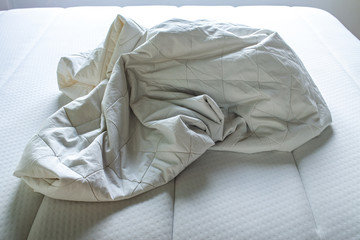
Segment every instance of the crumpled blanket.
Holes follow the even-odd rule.
[[[321,133],[331,122],[330,112],[318,89],[298,57],[276,32],[234,24],[205,21],[170,20],[149,29],[144,29],[133,21],[119,15],[114,21],[104,42],[97,49],[61,58],[58,67],[58,82],[61,90],[74,100],[49,117],[45,126],[29,141],[14,175],[21,178],[36,191],[53,198],[80,201],[111,201],[129,198],[169,182],[206,151],[215,150],[251,153],[266,151],[291,151]]]

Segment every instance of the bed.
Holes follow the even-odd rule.
[[[1,70],[0,74],[1,136],[1,187],[2,191],[1,216],[1,239],[302,239],[360,239],[360,128],[358,124],[360,117],[360,42],[336,19],[328,13],[318,9],[302,7],[268,6],[247,7],[211,6],[137,6],[133,7],[88,7],[17,9],[0,12],[0,22]],[[299,56],[319,89],[332,114],[332,124],[318,136],[291,152],[276,151],[250,154],[218,151],[207,151],[169,183],[127,200],[97,203],[56,200],[35,192],[13,174],[28,140],[37,132],[48,117],[71,100],[58,90],[56,75],[59,58],[72,53],[94,49],[102,40],[117,13],[132,19],[142,26],[149,27],[171,18],[179,18],[191,20],[206,19],[237,23],[276,31]]]

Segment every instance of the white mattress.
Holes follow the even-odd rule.
[[[23,9],[0,12],[0,118],[1,182],[0,227],[1,239],[258,239],[360,239],[360,128],[358,123],[360,119],[360,43],[332,16],[324,11],[308,8],[268,7],[148,7],[96,7],[36,9]],[[296,52],[304,63],[328,105],[333,117],[333,124],[318,137],[291,153],[276,152],[256,154],[240,154],[209,151],[169,184],[129,200],[110,203],[83,203],[54,200],[33,192],[27,186],[12,175],[27,141],[38,130],[45,119],[69,100],[58,91],[56,80],[56,66],[61,56],[94,48],[104,37],[112,20],[117,13],[132,18],[140,24],[149,27],[166,19],[176,17],[190,19],[206,18],[239,23],[276,30]],[[223,187],[231,181],[232,187]]]

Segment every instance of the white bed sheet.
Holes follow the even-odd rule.
[[[1,180],[2,198],[0,223],[1,239],[53,239],[107,239],[112,238],[133,239],[222,239],[226,238],[269,239],[360,239],[360,149],[357,144],[360,140],[360,128],[357,123],[360,119],[360,80],[360,43],[332,16],[320,10],[308,8],[271,7],[187,7],[102,7],[35,9],[23,9],[0,12],[0,105],[1,115],[0,120]],[[333,123],[322,135],[290,154],[276,153],[253,155],[208,152],[173,181],[160,188],[130,200],[111,203],[79,203],[54,200],[35,193],[12,175],[27,141],[40,127],[41,122],[69,100],[58,92],[56,82],[56,66],[60,57],[71,53],[94,48],[103,38],[112,20],[118,12],[148,27],[172,17],[179,17],[189,19],[207,18],[224,21],[229,21],[276,30],[299,55],[323,95],[332,113]],[[223,188],[222,182],[233,182],[233,188]]]

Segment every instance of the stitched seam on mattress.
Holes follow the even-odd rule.
[[[23,55],[23,57],[17,65],[13,70],[13,71],[9,73],[9,77],[2,82],[2,84],[0,81],[0,88],[2,88],[9,80],[14,74],[18,68],[22,65],[25,60],[39,43],[40,43],[40,39],[44,37],[45,33],[49,30],[51,26],[61,14],[60,13],[55,17],[54,17],[52,21],[50,21],[40,34],[40,35],[30,48],[27,53]]]
[[[177,180],[176,176],[173,181],[174,181],[173,190],[173,210],[172,208],[173,212],[172,220],[171,231],[171,239],[174,239],[174,230],[175,214],[175,209],[176,193],[176,178]]]
[[[300,15],[298,11],[296,11],[297,15],[298,16],[302,19],[303,19],[306,24],[306,25],[314,34],[317,38],[328,51],[332,57],[336,61],[346,74],[347,75],[351,78],[352,82],[360,89],[360,84],[356,81],[352,75],[338,59],[326,42],[321,37],[314,29],[307,19],[304,16]]]
[[[305,24],[312,32],[327,50],[328,50],[329,54],[338,64],[349,77],[356,86],[360,87],[357,83],[353,78],[352,76],[347,70],[342,63],[341,63],[333,52],[326,43],[314,29],[309,22],[306,17],[302,16],[297,10],[296,12],[297,16],[302,19]],[[316,230],[319,230],[318,229],[315,216],[311,206],[311,204],[307,194],[305,186],[303,184],[306,195],[309,205],[311,209],[315,224]],[[298,167],[297,162],[292,151],[292,155],[295,162],[295,164],[299,172],[300,177],[302,182],[303,183],[301,176],[301,173]],[[317,232],[317,236],[318,234],[319,239],[323,239],[322,238],[318,231]]]
[[[34,216],[33,220],[32,221],[31,227],[30,227],[28,232],[27,233],[27,238],[28,240],[31,231],[33,227],[35,221],[38,215],[40,209],[44,201],[45,197],[45,195],[41,195],[43,196],[41,202],[42,203],[40,203],[35,215]]]
[[[294,163],[299,175],[299,178],[303,187],[304,193],[310,209],[312,217],[314,222],[315,228],[316,233],[320,240],[322,239],[318,231],[318,227],[314,213],[313,209],[311,205],[307,191],[303,181],[302,175],[299,169],[299,167],[296,160],[294,155],[293,152],[290,152],[291,156],[293,159]]]

